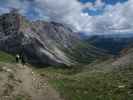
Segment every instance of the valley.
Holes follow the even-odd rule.
[[[133,73],[133,64],[132,60],[133,54],[132,47],[127,53],[119,58],[115,59],[110,59],[103,61],[97,61],[90,64],[84,66],[62,67],[48,66],[42,67],[32,66],[28,64],[28,65],[23,66],[20,64],[16,64],[13,59],[15,59],[12,56],[5,53],[0,53],[1,58],[2,56],[6,57],[7,56],[8,57],[1,60],[0,59],[1,64],[0,65],[1,70],[0,71],[1,77],[0,75],[1,82],[0,86],[4,86],[5,87],[2,87],[0,92],[1,98],[1,100],[89,100],[87,99],[96,100],[128,100],[132,100],[133,98],[133,91],[132,87],[133,83],[132,77]],[[12,59],[9,59],[9,56],[12,58]],[[7,86],[6,88],[5,86],[6,84]]]

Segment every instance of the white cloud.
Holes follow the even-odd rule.
[[[133,20],[132,22],[133,14],[133,2],[132,0],[128,0],[130,1],[123,3],[119,3],[115,5],[106,5],[104,9],[104,13],[101,15],[93,17],[95,16],[93,16],[90,21],[89,26],[91,22],[92,23],[92,27],[89,27],[87,26],[82,29],[84,30],[89,33],[89,32],[92,33],[101,34],[105,33],[103,34],[116,33],[132,33],[133,31]],[[90,17],[89,14],[88,16]]]
[[[131,0],[129,0],[129,1],[123,4],[121,4],[119,3],[114,6],[110,7],[107,6],[105,10],[105,14],[101,16],[103,17],[100,19],[108,19],[107,23],[113,23],[108,27],[107,27],[109,30],[118,32],[120,32],[118,31],[123,32],[121,31],[126,32],[124,31],[129,32],[133,32],[133,20],[132,22],[133,14],[133,1]]]
[[[133,14],[133,0],[130,0],[124,3],[119,3],[115,5],[107,5],[100,0],[96,0],[96,2],[94,3],[81,4],[78,0],[36,0],[23,0],[23,2],[19,0],[6,0],[8,1],[7,5],[10,7],[20,8],[21,10],[19,11],[25,15],[32,5],[32,7],[38,13],[39,18],[45,19],[52,20],[68,24],[70,24],[75,30],[79,31],[83,31],[91,34],[92,32],[93,34],[100,33],[98,34],[106,33],[125,32],[133,32],[133,20],[132,22]],[[101,9],[105,12],[103,14],[96,16],[91,16],[86,13],[83,13],[82,10],[86,8],[98,10],[96,9]],[[0,12],[2,8],[0,6]]]
[[[133,16],[133,1],[131,0],[130,0],[127,2],[123,3],[119,3],[115,5],[105,5],[101,0],[97,0],[94,4],[90,3],[88,3],[84,5],[75,0],[59,0],[57,3],[57,0],[35,0],[37,1],[39,6],[41,5],[42,8],[40,9],[45,9],[48,15],[49,16],[54,20],[56,20],[72,25],[79,31],[84,31],[88,33],[103,33],[126,32],[133,32],[133,22],[132,20]],[[105,6],[103,14],[98,16],[91,16],[82,12],[82,11],[84,8],[97,9],[102,9],[103,7],[104,6]]]
[[[9,12],[9,9],[8,8],[0,7],[0,14],[7,13]]]

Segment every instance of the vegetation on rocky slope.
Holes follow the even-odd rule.
[[[62,50],[65,51],[67,55],[71,58],[71,60],[77,61],[78,63],[86,65],[84,64],[87,64],[94,62],[92,61],[100,60],[104,60],[112,56],[108,54],[107,53],[105,50],[99,49],[93,46],[86,42],[77,42],[72,48],[64,49]]]
[[[102,72],[95,70],[90,70],[86,69],[81,71],[80,72],[78,68],[76,69],[67,69],[57,68],[53,68],[37,69],[37,72],[41,74],[40,75],[44,77],[48,77],[49,81],[50,84],[59,91],[62,97],[66,100],[132,100],[133,98],[133,82],[132,78],[133,74],[133,65],[130,65],[125,68],[125,69],[108,72]]]
[[[11,62],[15,62],[15,57],[2,51],[0,51],[0,62],[11,63]]]

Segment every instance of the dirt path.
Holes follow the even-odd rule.
[[[32,71],[32,68],[25,66],[23,67],[22,65],[19,64],[15,65],[6,65],[0,66],[3,70],[0,71],[0,75],[4,75],[0,77],[0,81],[4,84],[0,84],[0,89],[1,87],[0,94],[0,100],[61,100],[61,99],[58,93],[52,88],[48,85],[48,82],[46,78],[44,76],[43,78],[38,75]],[[7,88],[6,86],[7,84]],[[2,89],[3,87],[3,91]],[[9,66],[11,67],[8,67]]]

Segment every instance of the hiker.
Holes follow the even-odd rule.
[[[26,62],[25,59],[24,55],[21,55],[21,62],[23,66],[24,66]]]
[[[19,63],[20,57],[20,55],[18,53],[16,56],[16,63]]]
[[[20,52],[21,64],[24,66],[26,62],[25,60],[25,56],[24,49],[25,48],[23,44],[22,45],[21,52]]]

